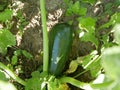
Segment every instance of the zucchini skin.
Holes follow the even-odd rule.
[[[50,60],[49,69],[49,73],[53,75],[58,76],[62,73],[62,71],[64,68],[66,61],[67,61],[70,50],[72,44],[72,40],[73,36],[72,27],[68,24],[64,23],[60,23],[58,24],[57,24],[54,26],[53,27],[49,34],[49,52]]]

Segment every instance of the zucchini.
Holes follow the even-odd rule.
[[[60,75],[64,68],[66,61],[67,61],[70,50],[72,43],[73,34],[72,33],[72,29],[71,25],[64,23],[60,23],[58,24],[57,24],[54,26],[53,27],[49,34],[49,54],[50,60],[49,69],[49,73],[56,76]]]

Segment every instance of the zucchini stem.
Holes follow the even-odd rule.
[[[48,45],[49,47],[48,42],[48,34],[47,30],[46,17],[45,3],[45,0],[40,0],[40,4],[41,14],[42,25],[43,33],[43,72],[47,72],[48,74],[48,68],[49,60],[48,62],[49,58],[49,49]]]
[[[0,68],[2,69],[11,77],[16,81],[21,84],[25,86],[26,84],[26,82],[20,78],[16,75],[15,75],[13,71],[12,71],[6,66],[2,63],[0,61]]]

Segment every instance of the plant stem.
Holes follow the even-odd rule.
[[[41,14],[42,23],[43,35],[43,71],[48,73],[48,68],[49,60],[48,62],[49,58],[49,49],[48,45],[49,47],[48,42],[48,34],[47,30],[46,17],[45,3],[45,0],[40,0],[40,4]]]
[[[2,69],[10,76],[16,81],[21,84],[25,86],[26,84],[26,82],[20,78],[16,75],[15,75],[13,71],[12,71],[6,66],[2,63],[0,61],[0,68]]]
[[[88,85],[88,83],[85,83],[75,79],[71,77],[62,77],[58,80],[62,83],[68,83],[79,88],[81,88],[86,85]]]

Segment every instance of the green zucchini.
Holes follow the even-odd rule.
[[[49,34],[49,52],[50,60],[49,69],[49,73],[54,75],[56,76],[60,75],[64,68],[66,61],[67,61],[70,50],[72,43],[72,39],[73,35],[72,33],[72,29],[71,25],[64,23],[60,23],[58,24],[57,24],[54,26],[53,27]]]

